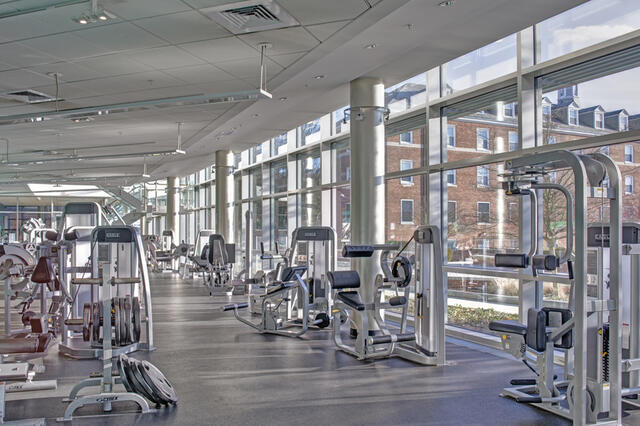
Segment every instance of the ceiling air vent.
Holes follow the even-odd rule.
[[[41,92],[33,91],[35,90],[23,90],[5,93],[0,95],[0,97],[6,98],[14,100],[25,103],[32,104],[55,101],[56,98]]]
[[[263,0],[261,1],[247,1],[237,2],[225,5],[201,9],[200,12],[204,14],[227,29],[234,34],[242,34],[261,31],[284,28],[299,25],[298,21],[290,15],[276,3],[271,0]]]

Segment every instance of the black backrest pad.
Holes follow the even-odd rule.
[[[373,255],[374,249],[371,245],[344,245],[342,252],[342,256],[346,258],[357,257],[370,257]]]
[[[534,308],[530,308],[528,312],[527,331],[525,339],[527,345],[531,348],[538,352],[543,352],[546,348],[546,312]]]
[[[336,271],[332,272],[330,271],[327,275],[332,288],[335,289],[358,288],[360,287],[360,279],[359,274],[355,271]]]
[[[282,275],[282,281],[284,282],[288,282],[294,280],[296,274],[300,276],[301,277],[305,274],[307,270],[307,266],[295,266],[291,267],[288,267],[283,270]]]

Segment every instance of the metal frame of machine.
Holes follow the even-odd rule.
[[[445,316],[446,294],[442,264],[441,234],[436,226],[420,226],[413,234],[417,246],[416,287],[413,293],[414,311],[414,329],[410,331],[407,318],[411,294],[410,287],[413,265],[403,256],[396,257],[389,268],[388,253],[400,247],[393,245],[345,246],[343,257],[371,257],[375,251],[380,251],[380,264],[384,274],[377,274],[374,284],[374,304],[364,304],[358,290],[362,284],[356,271],[340,271],[331,273],[330,278],[336,297],[333,309],[333,336],[336,347],[360,360],[399,357],[424,365],[442,365],[446,362],[445,343]],[[402,309],[399,326],[394,330],[385,322],[383,309]],[[354,345],[348,345],[343,338],[342,324],[347,322],[356,333]],[[396,294],[387,301],[383,301],[385,291],[391,291]]]

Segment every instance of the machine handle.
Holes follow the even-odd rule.
[[[234,304],[230,304],[222,306],[221,310],[224,312],[231,310],[247,308],[248,306],[248,302],[244,302],[242,303]]]

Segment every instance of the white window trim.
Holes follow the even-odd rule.
[[[635,190],[635,186],[634,177],[631,175],[627,175],[624,179],[624,193],[627,194],[634,194]],[[627,186],[629,186],[631,187],[631,191],[629,191],[627,190]],[[628,178],[630,182],[630,186],[627,182],[628,182]]]
[[[568,124],[571,126],[579,126],[579,112],[577,108],[573,107],[568,107],[567,111],[568,117]],[[571,115],[572,111],[576,113],[576,122],[574,123],[571,122]]]
[[[447,147],[451,148],[455,148],[457,145],[457,136],[456,125],[454,124],[448,124],[447,127]],[[450,135],[449,134],[449,129],[453,127],[453,145],[449,144]]]
[[[489,128],[476,128],[476,150],[479,151],[486,152],[490,152],[490,146],[491,142],[490,137],[490,132]],[[484,149],[479,142],[479,131],[481,131],[482,130],[486,130],[487,134],[487,136],[488,148]]]
[[[457,171],[456,169],[452,169],[447,171],[445,176],[448,188],[449,187],[457,187]],[[449,183],[448,179],[449,173],[453,173],[455,183]]]
[[[400,202],[400,208],[401,206],[400,213],[400,223],[403,224],[414,224],[415,222],[415,204],[413,199],[401,199]],[[411,203],[412,207],[412,220],[410,221],[404,221],[403,218],[403,204],[405,201]]]
[[[477,187],[483,188],[487,188],[490,187],[490,170],[488,166],[477,166],[476,173],[476,183]],[[488,181],[486,185],[483,183],[481,184],[478,178],[479,176],[478,171],[481,169],[487,169],[488,173],[487,178]]]
[[[594,128],[599,129],[604,129],[605,125],[605,122],[604,113],[600,112],[595,112],[594,119]],[[601,118],[600,125],[598,125],[598,117],[600,117]]]
[[[401,171],[408,170],[413,168],[413,160],[405,159],[400,159],[400,169]],[[410,186],[414,185],[414,176],[408,176],[400,178],[401,185],[406,186]],[[403,169],[403,162],[410,163],[409,169]],[[406,179],[411,179],[409,180],[404,180]]]
[[[414,144],[414,140],[413,133],[412,131],[408,131],[399,134],[399,143],[407,145],[412,145]],[[409,142],[405,141],[402,140],[402,135],[404,135],[405,134],[409,134],[410,136],[410,140]]]
[[[479,205],[482,204],[488,204],[489,206],[489,218],[490,220],[491,203],[489,202],[477,202],[476,212],[476,216],[477,224],[490,224],[490,222],[481,222],[480,220],[480,216]]]
[[[519,139],[518,132],[516,131],[509,131],[507,141],[509,152],[516,151],[519,149]],[[516,146],[514,150],[511,149],[511,136],[514,135],[515,135],[516,140],[515,141]]]
[[[635,159],[634,156],[634,152],[633,145],[625,145],[624,150],[624,159],[625,163],[634,163]],[[631,149],[630,153],[631,159],[629,162],[627,159],[627,148],[629,148]]]

